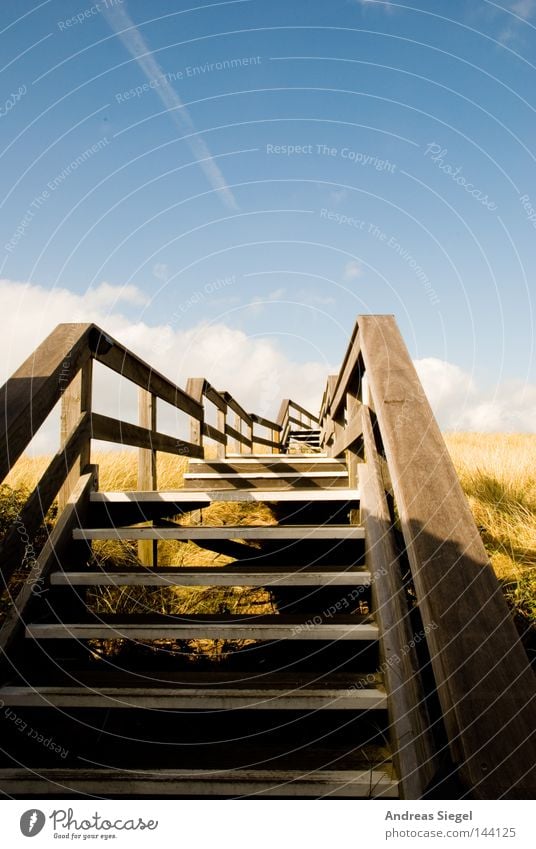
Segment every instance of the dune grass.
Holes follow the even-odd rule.
[[[536,622],[536,435],[458,433],[446,435],[446,441],[493,566],[522,630]],[[232,612],[244,612],[252,608],[267,612],[273,609],[270,594],[263,590],[230,588],[215,592],[209,588],[177,588],[149,591],[142,588],[102,588],[91,593],[91,605],[101,612],[133,611],[149,605],[163,612]],[[21,458],[0,490],[0,533],[11,523],[46,466],[48,458]],[[249,525],[273,524],[275,519],[270,507],[262,504],[233,502],[214,504],[179,520],[185,523]],[[99,485],[102,490],[136,490],[137,457],[134,451],[94,452],[93,461],[99,465]],[[159,543],[159,564],[171,566],[191,565],[204,566],[225,564],[230,558],[199,547],[193,543],[167,541]],[[94,543],[94,556],[98,562],[128,567],[139,562],[136,544],[112,541]],[[158,456],[158,487],[175,490],[183,485],[183,474],[187,467],[187,459],[163,454]],[[47,520],[52,524],[56,514],[53,507]]]

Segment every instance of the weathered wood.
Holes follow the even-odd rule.
[[[106,350],[95,352],[95,359],[133,383],[196,419],[201,419],[203,414],[202,403],[190,394],[187,386],[186,392],[176,385],[122,345],[110,337],[106,337],[107,343]]]
[[[362,425],[360,415],[355,415],[347,427],[341,424],[334,423],[338,432],[337,436],[329,451],[330,456],[334,458],[340,457],[355,447],[355,443],[362,437]]]
[[[136,617],[138,621],[132,621],[134,617],[112,616],[95,617],[95,621],[64,623],[31,623],[26,626],[26,637],[37,640],[60,639],[133,639],[137,640],[174,639],[226,639],[237,640],[248,639],[264,641],[278,640],[351,641],[375,641],[378,636],[378,627],[363,616],[333,616],[320,624],[310,619],[282,614],[257,616],[247,615],[223,617],[209,615],[182,615],[175,620],[170,616],[148,616]]]
[[[205,379],[204,383],[203,392],[204,397],[216,406],[217,409],[222,412],[226,412],[227,408],[227,403],[225,399],[222,394],[212,387]]]
[[[177,526],[175,527],[121,527],[99,528],[78,528],[73,533],[73,538],[77,540],[116,539],[120,540],[157,539],[195,540],[228,539],[281,540],[308,540],[331,539],[335,540],[364,539],[364,529],[358,526],[342,525],[328,525],[318,526],[314,525],[232,526]]]
[[[281,425],[273,421],[261,416],[256,414],[250,413],[249,416],[252,422],[268,429],[272,431],[277,431],[279,434],[281,430]]]
[[[494,574],[444,442],[406,348],[392,316],[360,316],[359,323],[362,352],[391,475],[420,610],[427,637],[434,674],[453,760],[470,793],[477,799],[534,798],[536,791],[536,752],[534,716],[536,684],[497,580]]]
[[[186,391],[199,405],[199,410],[195,415],[191,417],[190,426],[190,440],[193,444],[202,448],[203,442],[203,433],[204,417],[203,398],[205,383],[204,378],[189,378],[186,385]]]
[[[86,516],[89,499],[89,494],[96,484],[96,466],[83,475],[70,494],[67,505],[58,519],[45,545],[36,560],[30,564],[31,568],[25,583],[12,604],[0,631],[0,656],[5,653],[25,622],[25,612],[30,601],[47,590],[46,581],[52,568],[59,565],[65,550],[72,540],[73,530],[78,522]]]
[[[371,577],[370,572],[354,569],[345,570],[305,570],[298,567],[292,571],[273,570],[251,571],[234,571],[228,568],[218,567],[205,567],[198,569],[182,567],[160,567],[156,573],[143,567],[126,571],[112,570],[92,572],[88,571],[55,571],[50,578],[51,585],[58,586],[226,586],[234,587],[309,586],[369,586]]]
[[[388,695],[391,737],[394,757],[400,782],[402,798],[421,799],[436,773],[437,764],[429,718],[427,714],[415,647],[412,643],[414,635],[410,622],[408,605],[405,596],[393,533],[392,523],[381,479],[381,469],[375,445],[368,407],[361,409],[365,449],[366,463],[362,465],[360,476],[362,492],[361,515],[366,534],[366,561],[371,573],[374,614],[379,627],[382,662]]]
[[[139,387],[138,394],[138,418],[139,426],[151,432],[151,445],[145,448],[140,448],[138,454],[138,476],[137,485],[140,490],[157,490],[157,455],[152,443],[152,434],[156,433],[157,423],[157,401],[156,396]],[[138,541],[138,558],[143,565],[149,567],[157,565],[158,548],[157,541]]]
[[[318,424],[319,420],[316,415],[313,414],[297,403],[291,400],[290,405],[294,410],[300,413],[310,421]]]
[[[60,445],[64,445],[83,413],[91,413],[92,401],[92,359],[88,359],[62,394],[60,421]],[[78,481],[86,466],[90,463],[91,443],[89,429],[85,430],[85,439],[80,441],[80,453],[58,494],[58,512],[62,511],[67,503],[70,492]]]
[[[203,421],[201,429],[203,437],[210,439],[220,444],[225,445],[227,441],[225,433],[219,430],[215,427]]]
[[[95,439],[114,442],[120,444],[143,448],[151,445],[153,450],[184,456],[203,457],[203,451],[201,447],[195,444],[180,440],[166,434],[161,434],[128,422],[117,420],[100,414],[92,413],[92,437]]]
[[[341,502],[349,504],[359,500],[360,496],[359,489],[337,489],[332,491],[319,489],[313,489],[308,491],[284,490],[262,490],[252,489],[237,491],[190,491],[186,490],[149,492],[131,491],[110,492],[100,491],[92,493],[90,501],[105,503],[111,507],[115,504],[128,504],[134,502],[159,502],[176,504],[178,508],[183,508],[191,503],[207,506],[213,501],[266,502]]]
[[[264,445],[273,449],[276,450],[280,447],[280,442],[275,442],[271,439],[259,436],[258,434],[254,434],[253,439],[253,445]]]
[[[123,772],[118,769],[39,768],[39,773],[30,773],[28,769],[14,768],[0,769],[0,791],[10,798],[13,794],[21,798],[35,796],[40,798],[47,794],[56,797],[65,795],[67,789],[86,797],[116,797],[133,798],[137,796],[172,797],[190,796],[241,797],[294,797],[300,799],[304,797],[323,798],[398,798],[397,782],[386,769],[376,767],[363,770],[283,770],[279,769],[187,770],[178,769]]]
[[[351,381],[357,385],[357,395],[359,391],[360,376],[358,367],[360,358],[360,343],[359,334],[355,331],[340,372],[338,376],[336,385],[333,391],[333,398],[330,404],[330,414],[334,419],[340,411],[341,407],[344,403],[346,394],[349,385]]]
[[[83,413],[79,417],[61,449],[57,452],[19,514],[16,521],[6,536],[0,548],[0,572],[5,585],[13,573],[33,551],[32,542],[59,490],[80,454],[81,446],[85,445],[90,430],[89,413]]]
[[[238,417],[240,419],[251,426],[252,422],[249,412],[248,414],[244,409],[229,392],[225,391],[220,393],[226,401],[228,408],[232,410]]]
[[[223,408],[218,408],[216,413],[217,419],[216,427],[218,431],[224,434],[226,433],[226,428],[227,406],[225,400]],[[227,442],[223,443],[217,443],[217,455],[221,460],[225,455]]]
[[[286,690],[250,687],[228,688],[217,687],[201,689],[186,688],[142,687],[132,688],[108,686],[95,691],[82,687],[6,687],[0,688],[0,702],[6,706],[19,707],[100,708],[113,709],[140,708],[148,710],[287,710],[309,711],[324,710],[351,710],[356,711],[385,710],[387,702],[385,691],[376,688],[350,689],[335,689],[319,688]]]
[[[58,401],[68,385],[90,356],[88,342],[92,324],[61,324],[43,342],[0,389],[0,408],[2,412],[0,424],[0,481],[4,479]]]

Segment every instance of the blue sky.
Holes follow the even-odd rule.
[[[395,313],[444,428],[532,430],[536,411],[532,300],[536,236],[535,144],[536,0],[416,0],[411,4],[350,0],[238,1],[214,3],[126,0],[75,2],[12,0],[1,8],[0,166],[3,190],[0,202],[0,295],[14,322],[2,343],[7,373],[59,320],[97,320],[177,380],[203,369],[212,381],[223,380],[268,414],[282,393],[314,405],[326,374],[338,366],[358,312]],[[243,364],[240,374],[231,374],[237,355]],[[266,389],[272,372],[277,389]]]

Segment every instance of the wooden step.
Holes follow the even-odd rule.
[[[155,570],[143,567],[122,570],[109,568],[101,571],[81,571],[71,570],[54,571],[50,576],[50,583],[54,586],[193,586],[229,586],[268,587],[291,586],[369,586],[371,579],[370,571],[351,569],[344,571],[337,567],[317,569],[267,569],[260,571],[240,571],[233,567],[178,567],[161,567]]]
[[[202,507],[207,506],[213,502],[323,502],[358,502],[360,497],[358,489],[341,489],[330,490],[311,489],[307,491],[299,490],[263,490],[259,489],[227,490],[195,490],[191,491],[186,489],[170,491],[97,491],[91,493],[91,503],[111,505],[116,504],[126,505],[134,503],[153,503],[174,504],[179,508],[183,509],[188,506]]]
[[[323,769],[314,771],[257,769],[211,770],[152,769],[122,771],[118,769],[92,768],[85,766],[77,769],[59,768],[42,768],[33,772],[23,768],[0,769],[0,791],[8,796],[20,797],[52,795],[61,798],[67,791],[98,798],[147,796],[162,797],[188,796],[201,797],[257,797],[322,798],[326,797],[349,798],[398,798],[398,782],[392,776],[392,770],[381,766],[365,770],[331,770]]]
[[[151,640],[168,639],[175,640],[214,639],[271,641],[276,640],[310,640],[337,641],[356,640],[375,641],[378,637],[378,629],[369,616],[359,615],[335,615],[318,624],[318,617],[310,617],[278,614],[260,615],[193,615],[169,616],[152,614],[147,616],[107,615],[88,617],[86,621],[69,623],[57,622],[39,622],[28,624],[26,628],[26,636],[37,640],[54,639],[108,639]]]
[[[120,527],[98,528],[81,528],[73,530],[73,540],[101,540],[105,539],[128,540],[183,540],[187,541],[218,540],[262,540],[267,541],[290,540],[300,541],[331,540],[362,540],[365,536],[364,528],[360,526],[346,525],[302,526],[293,525],[255,526],[180,526],[174,527]]]
[[[269,464],[283,462],[290,462],[300,464],[305,464],[309,462],[320,463],[322,462],[331,463],[335,460],[324,453],[313,452],[309,453],[304,452],[297,455],[291,455],[284,453],[272,454],[244,453],[227,453],[221,462],[246,462],[244,461],[259,462]],[[195,463],[196,459],[192,458],[189,463]],[[206,462],[206,460],[199,460],[199,462]]]
[[[341,710],[365,711],[387,709],[387,699],[385,691],[376,687],[366,687],[343,689],[320,687],[285,689],[276,688],[234,687],[190,688],[180,687],[120,687],[108,685],[97,690],[76,686],[43,686],[39,687],[17,686],[7,686],[0,688],[0,702],[6,706],[24,708],[40,707],[125,709],[130,708],[140,708],[154,710],[200,711],[213,710],[223,711],[240,709],[249,710],[289,710],[298,711]]]
[[[348,479],[348,474],[347,470],[321,471],[316,470],[308,471],[259,471],[248,472],[208,471],[189,473],[185,473],[183,477],[185,481],[198,480],[215,480],[219,478],[223,478],[231,480],[266,480],[273,481],[274,479],[283,480],[293,480],[297,478],[305,480],[318,479]]]
[[[211,477],[205,474],[193,475],[188,473],[184,476],[188,491],[196,489],[223,490],[251,490],[256,488],[261,489],[290,491],[294,489],[304,490],[308,493],[314,491],[333,491],[339,488],[348,489],[348,477],[346,473],[326,473],[324,477],[323,473],[295,473],[287,476],[267,473],[229,475],[222,476],[218,475]]]
[[[298,458],[294,459],[290,454],[287,459],[272,460],[268,462],[247,458],[240,460],[236,459],[232,461],[218,460],[210,461],[190,460],[188,467],[188,474],[216,473],[226,476],[232,473],[239,473],[245,475],[262,473],[295,474],[337,472],[347,473],[347,466],[345,462],[335,459],[324,458],[320,460]]]

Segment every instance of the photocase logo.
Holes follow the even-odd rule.
[[[20,828],[23,835],[27,837],[33,837],[40,833],[44,826],[46,821],[45,814],[41,811],[37,809],[31,809],[22,814],[20,821]]]

